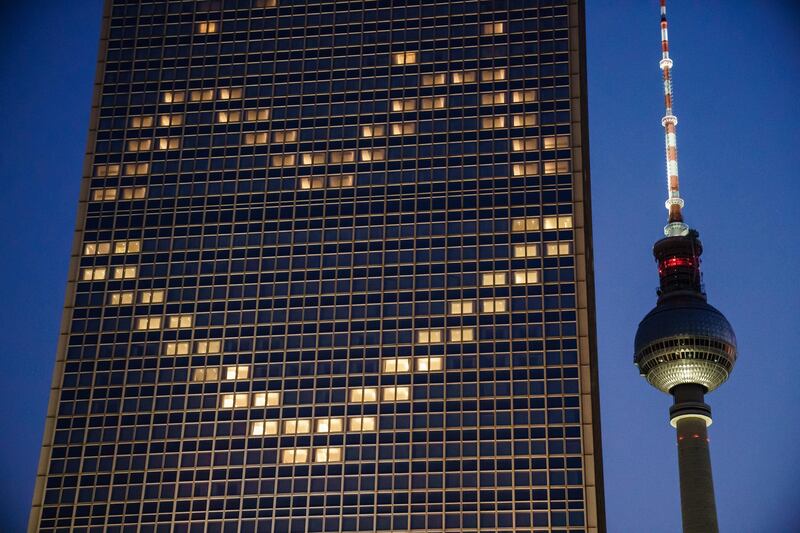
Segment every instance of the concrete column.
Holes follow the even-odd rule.
[[[675,420],[677,436],[683,533],[718,533],[718,527],[707,431],[706,420],[698,416],[686,415]]]

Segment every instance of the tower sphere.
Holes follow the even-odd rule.
[[[658,305],[648,313],[640,323],[635,338],[635,362],[643,376],[654,386],[667,393],[678,384],[700,384],[709,392],[713,390],[726,381],[735,363],[737,351],[734,331],[724,315],[698,295],[673,293],[659,301]]]

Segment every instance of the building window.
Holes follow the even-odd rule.
[[[281,392],[261,392],[259,393],[254,393],[253,402],[253,407],[271,407],[280,406],[281,400]]]
[[[273,142],[277,143],[281,143],[296,142],[298,138],[298,130],[286,130],[284,131],[277,131],[273,133]]]
[[[426,74],[422,75],[421,80],[421,86],[428,86],[443,85],[447,83],[447,75],[444,73],[439,73],[437,74]]]
[[[128,140],[128,151],[134,152],[141,151],[146,151],[151,149],[152,145],[152,139],[137,139],[135,140]]]
[[[502,81],[507,79],[507,70],[504,68],[498,68],[494,69],[487,69],[481,70],[481,82],[496,81]]]
[[[309,434],[311,431],[311,419],[298,419],[296,420],[288,420],[284,421],[283,426],[283,434],[289,435],[304,434]]]
[[[114,292],[109,294],[109,305],[129,305],[133,304],[134,298],[134,292]]]
[[[481,93],[481,105],[489,105],[502,104],[506,103],[506,92],[498,92],[496,93]]]
[[[573,226],[573,220],[571,215],[560,215],[558,216],[548,216],[544,217],[543,222],[543,226],[545,230],[566,229],[571,229]]]
[[[251,436],[273,436],[278,434],[278,422],[273,420],[268,421],[255,421],[251,423],[251,430],[250,432]]]
[[[213,21],[209,22],[201,22],[197,23],[196,30],[198,34],[212,34],[218,32],[218,23]]]
[[[133,163],[129,164],[124,164],[124,175],[145,175],[149,173],[149,163]]]
[[[354,184],[354,174],[346,174],[339,176],[330,176],[328,180],[330,187],[352,187]]]
[[[372,149],[364,149],[360,150],[360,161],[381,161],[385,160],[386,150],[382,148],[374,148]]]
[[[443,368],[443,357],[439,356],[433,356],[429,357],[420,357],[416,358],[416,370],[422,372],[437,371],[441,371]]]
[[[558,242],[556,243],[547,243],[545,249],[546,255],[551,256],[568,255],[572,253],[572,248],[570,242]]]
[[[416,333],[417,343],[423,344],[440,343],[442,342],[442,330],[436,329],[429,329],[427,330],[418,330]]]
[[[466,71],[462,72],[452,72],[452,83],[472,83],[476,82],[477,77],[475,71]]]
[[[243,95],[243,89],[240,87],[236,87],[234,88],[220,88],[218,91],[218,95],[219,99],[224,100],[237,99],[241,99]]]
[[[175,126],[179,126],[183,124],[183,114],[165,114],[159,116],[159,125],[165,127]]]
[[[214,89],[204,89],[202,90],[194,90],[190,92],[190,101],[194,102],[203,101],[210,101],[214,100]]]
[[[263,121],[269,119],[269,109],[255,109],[253,110],[246,110],[245,115],[245,120],[250,122],[255,121]]]
[[[231,366],[225,367],[225,379],[230,380],[247,379],[249,376],[249,365],[235,365]]]
[[[382,388],[382,401],[407,401],[410,397],[410,387],[406,386],[387,386]]]
[[[315,153],[305,153],[301,155],[301,164],[306,165],[324,165],[326,162],[326,154],[321,152]]]
[[[136,321],[136,330],[153,330],[160,329],[161,325],[161,317],[139,317]]]
[[[481,278],[481,286],[498,286],[507,284],[507,273],[503,272],[491,272],[487,273],[482,273]]]
[[[483,129],[487,129],[502,128],[506,126],[506,116],[493,116],[491,117],[483,117],[481,120],[481,126]]]
[[[139,302],[142,304],[155,304],[164,302],[165,291],[163,290],[144,290],[139,293]]]
[[[217,123],[232,123],[241,121],[241,111],[219,111],[217,114]]]
[[[125,241],[114,241],[114,254],[131,253],[137,253],[141,251],[141,241],[137,240],[129,240]]]
[[[349,423],[349,431],[374,431],[376,428],[376,417],[370,416],[358,416],[354,417],[351,417],[348,419]]]
[[[513,115],[513,126],[517,127],[532,126],[536,126],[538,123],[538,119],[536,113],[529,113],[525,114],[519,114]]]
[[[221,340],[205,340],[203,341],[197,341],[195,344],[195,354],[215,354],[221,352]]]
[[[300,464],[308,462],[309,449],[305,448],[298,448],[294,449],[288,449],[282,450],[281,457],[281,464]]]
[[[117,196],[117,190],[113,188],[105,188],[101,189],[96,189],[92,191],[92,199],[95,201],[108,201],[115,200]]]
[[[102,280],[106,279],[107,275],[107,268],[103,267],[95,267],[93,268],[86,268],[82,269],[81,278],[84,281],[93,281]]]
[[[449,340],[453,342],[470,342],[475,340],[475,332],[474,328],[468,327],[462,328],[449,328],[448,330]]]
[[[99,165],[95,167],[95,171],[94,175],[98,177],[105,177],[118,176],[120,171],[120,164],[110,164],[108,165]]]
[[[385,136],[385,125],[364,125],[361,129],[361,136],[365,138],[378,137]]]
[[[185,101],[186,95],[184,91],[171,91],[163,93],[162,98],[162,103],[180,103]]]
[[[154,122],[152,116],[136,116],[130,118],[130,128],[141,128],[152,127]]]
[[[165,348],[164,352],[166,356],[184,355],[188,355],[190,350],[190,341],[181,341],[179,342],[169,342],[165,343]]]
[[[198,382],[211,381],[216,381],[218,378],[218,368],[197,368],[193,370],[192,381]]]
[[[512,232],[538,231],[540,228],[540,222],[538,217],[530,217],[526,218],[520,218],[512,220]]]
[[[271,166],[275,167],[290,166],[296,165],[295,164],[296,159],[295,154],[286,154],[282,155],[273,155],[271,158]]]
[[[109,254],[111,249],[111,242],[99,242],[97,243],[86,243],[84,246],[84,256],[102,255]]]
[[[392,373],[401,373],[410,372],[410,358],[392,358],[388,359],[382,359],[382,372],[391,374]]]
[[[517,103],[537,102],[536,91],[534,90],[523,90],[521,91],[512,91],[512,102]]]
[[[320,463],[321,462],[334,462],[342,460],[342,447],[322,447],[314,450],[314,462]]]
[[[159,150],[172,150],[180,148],[180,138],[159,138]]]
[[[355,161],[355,150],[337,150],[329,153],[329,162],[333,164],[339,164],[351,162]]]
[[[300,189],[321,189],[325,187],[325,181],[323,177],[301,177],[300,180]]]
[[[411,135],[416,133],[416,122],[404,122],[402,123],[391,123],[391,129],[392,135]]]
[[[255,133],[245,133],[243,139],[243,143],[246,145],[253,145],[268,144],[268,132],[257,132]]]
[[[513,273],[514,284],[527,284],[538,283],[540,278],[538,270],[518,270]]]
[[[417,104],[416,99],[404,99],[400,100],[392,100],[391,105],[392,111],[412,111],[416,110]]]
[[[426,97],[420,99],[422,109],[441,109],[446,107],[446,97]]]
[[[492,313],[507,312],[507,299],[503,298],[496,298],[494,299],[485,299],[481,300],[481,311],[485,313]]]
[[[358,403],[373,402],[377,401],[377,389],[373,387],[363,387],[361,388],[356,388],[350,389],[350,402]]]
[[[505,33],[505,23],[501,22],[482,23],[482,35],[499,35]]]
[[[320,418],[315,421],[316,433],[335,433],[342,432],[344,423],[342,418]]]
[[[528,162],[530,163],[518,164],[514,164],[512,167],[512,172],[513,176],[534,176],[538,174],[538,163],[534,162]]]
[[[538,244],[528,244],[524,245],[513,245],[513,257],[518,258],[524,258],[539,257],[539,249]]]
[[[527,138],[525,139],[512,139],[512,151],[533,151],[538,150],[538,138]]]
[[[417,56],[416,52],[401,52],[392,54],[392,64],[397,65],[417,64]]]
[[[221,408],[245,408],[249,406],[249,393],[235,393],[233,394],[223,394],[221,397]]]
[[[549,175],[565,173],[569,173],[569,161],[545,161],[543,166],[545,175]]]
[[[113,271],[113,279],[135,279],[137,272],[137,267],[130,266],[128,267],[115,267]]]
[[[474,313],[474,302],[470,300],[457,300],[448,302],[448,310],[449,314],[455,315],[459,315],[470,314]]]
[[[146,187],[142,186],[143,187],[125,187],[120,190],[122,200],[129,200],[142,199],[146,198]]]
[[[188,328],[192,327],[193,323],[193,315],[184,314],[182,315],[173,315],[168,317],[168,328]]]
[[[560,135],[558,136],[547,136],[543,137],[543,145],[544,149],[569,148],[569,136],[565,135]]]

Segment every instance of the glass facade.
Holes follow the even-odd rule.
[[[65,313],[30,526],[39,531],[469,532],[473,531],[604,532],[592,284],[582,4],[576,0],[441,1],[243,0],[106,1],[95,101]]]

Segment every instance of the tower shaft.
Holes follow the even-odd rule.
[[[676,421],[682,519],[684,533],[718,533],[718,527],[706,421],[702,418],[689,415]]]

